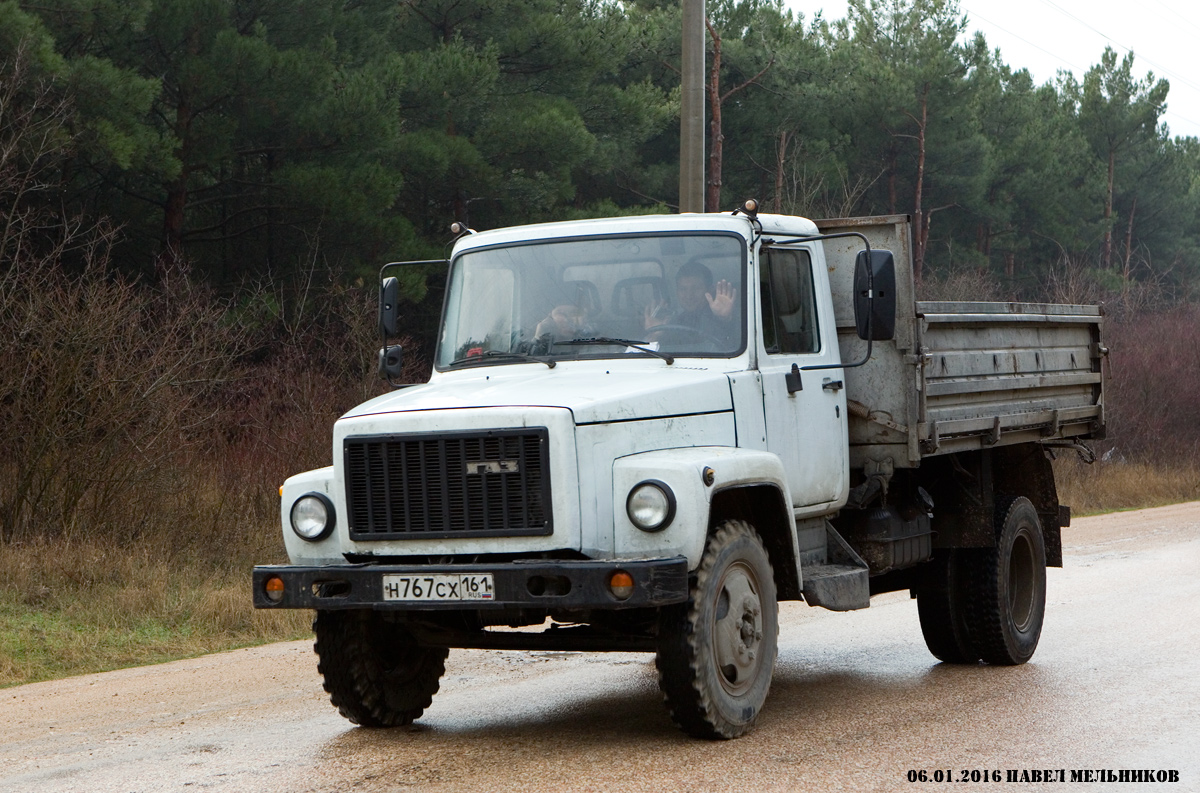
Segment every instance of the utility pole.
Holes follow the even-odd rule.
[[[681,123],[680,170],[680,212],[703,212],[705,196],[704,95],[705,47],[705,0],[682,0]]]

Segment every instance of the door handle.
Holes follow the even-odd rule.
[[[822,384],[822,389],[833,391],[835,392],[841,390],[844,386],[842,380],[830,380],[832,381],[827,381]]]
[[[797,364],[792,364],[791,371],[785,374],[785,382],[789,396],[794,395],[795,392],[803,390],[803,386],[801,373]]]

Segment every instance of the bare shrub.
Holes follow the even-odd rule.
[[[375,374],[374,289],[331,285],[308,291],[309,308],[280,310],[261,288],[220,301],[176,271],[157,288],[106,276],[97,265],[72,277],[49,265],[10,267],[0,281],[0,419],[12,431],[0,469],[0,504],[4,509],[5,542],[0,543],[0,614],[27,614],[0,631],[0,684],[133,664],[304,634],[307,616],[300,613],[255,612],[246,589],[250,564],[284,560],[277,488],[288,475],[332,462],[331,425],[344,410],[386,388]],[[422,361],[410,359],[408,377],[420,377]],[[247,314],[244,306],[276,306]]]
[[[1110,376],[1106,398],[1106,406],[1112,455],[1131,460],[1190,465],[1200,464],[1200,354],[1200,306],[1186,305],[1164,313],[1132,315],[1106,328],[1105,339],[1111,350],[1108,363]]]
[[[167,291],[143,288],[105,272],[104,250],[89,256],[84,274],[72,278],[48,260],[13,263],[0,277],[0,422],[19,430],[9,438],[0,481],[0,527],[5,541],[84,534],[127,541],[162,527],[153,507],[173,491],[171,476],[187,447],[188,428],[206,421],[201,409],[205,396],[228,376],[239,339],[221,324],[221,305],[190,284]]]
[[[1121,273],[1097,269],[1090,265],[1086,257],[1064,254],[1056,262],[1042,273],[1038,289],[1047,302],[1078,304],[1104,304],[1107,316],[1117,320],[1124,320],[1149,313],[1163,312],[1180,303],[1180,297],[1170,285],[1168,272],[1155,272],[1143,261],[1137,269],[1142,277],[1134,278],[1129,271]]]
[[[1105,304],[1113,295],[1096,277],[1094,268],[1081,256],[1072,256],[1064,253],[1056,262],[1042,271],[1037,288],[1045,297],[1046,302],[1057,303],[1090,305]]]
[[[781,132],[776,139],[777,161],[773,168],[776,174],[775,194],[772,211],[814,218],[843,218],[853,216],[863,197],[883,174],[883,170],[872,176],[865,174],[853,178],[847,167],[836,157],[831,157],[826,144],[808,140],[793,133]],[[833,170],[816,168],[812,163],[823,161]],[[795,147],[788,152],[789,143]]]
[[[973,268],[959,269],[943,274],[928,273],[918,284],[918,299],[928,301],[1000,301],[1008,299],[999,281],[985,268]]]
[[[200,536],[219,541],[217,546],[190,541],[194,553],[211,554],[215,560],[234,554],[260,562],[279,560],[282,555],[277,487],[290,475],[333,464],[332,427],[338,417],[355,405],[387,390],[377,375],[376,296],[375,289],[329,283],[302,291],[306,306],[281,298],[282,292],[258,288],[241,293],[234,302],[241,307],[230,312],[248,335],[237,378],[227,380],[210,395],[211,421],[204,426],[202,442],[194,446],[191,465],[178,473],[186,482],[187,503],[180,503],[181,519],[196,523],[186,515],[205,516]],[[425,364],[419,356],[408,356],[404,381],[414,382],[421,378]]]
[[[78,219],[64,220],[55,215],[53,199],[59,187],[59,166],[70,150],[72,142],[66,131],[72,112],[70,103],[49,80],[35,73],[30,54],[31,42],[24,40],[17,44],[12,57],[0,63],[0,263],[21,261],[24,257],[38,253],[54,257],[80,241],[87,242],[87,235],[78,233],[86,225]]]
[[[308,616],[299,612],[256,612],[247,591],[249,565],[284,560],[277,488],[288,475],[332,463],[332,423],[347,409],[387,388],[375,374],[374,289],[326,283],[296,296],[280,289],[248,288],[225,300],[195,285],[180,268],[165,272],[160,286],[133,283],[105,273],[102,247],[84,272],[71,276],[47,261],[9,265],[0,275],[0,420],[10,433],[0,465],[0,506],[5,538],[0,545],[0,685],[134,664],[305,634]],[[406,377],[420,378],[424,363],[413,356]]]
[[[192,282],[180,267],[164,273],[160,287],[136,284],[106,272],[104,246],[97,245],[82,274],[68,275],[51,261],[33,260],[10,264],[0,275],[0,420],[14,431],[0,466],[0,526],[4,543],[56,538],[78,541],[84,537],[153,546],[168,556],[182,556],[217,567],[282,558],[277,488],[288,475],[332,464],[331,427],[339,414],[386,388],[376,375],[375,289],[327,283],[294,296],[256,286],[223,300]],[[419,379],[425,366],[419,356],[409,356],[407,380]]]

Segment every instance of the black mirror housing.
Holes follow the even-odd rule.
[[[863,250],[857,255],[854,279],[854,308],[857,332],[860,339],[878,341],[890,340],[894,337],[896,310],[895,266],[892,252],[885,250],[869,250]]]
[[[399,301],[400,291],[398,278],[391,276],[382,279],[380,287],[379,308],[379,323],[380,331],[384,339],[393,337],[397,334],[399,325]]]
[[[401,345],[389,345],[379,350],[378,369],[380,377],[390,382],[400,378],[403,367],[403,351]]]

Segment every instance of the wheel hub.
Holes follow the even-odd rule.
[[[1008,591],[1009,605],[1015,627],[1020,631],[1026,631],[1032,621],[1035,605],[1035,598],[1037,569],[1035,557],[1028,537],[1022,533],[1015,538],[1009,559],[1009,574]]]
[[[759,651],[763,636],[762,604],[757,580],[749,568],[738,565],[730,568],[724,577],[718,597],[713,637],[722,686],[732,694],[738,694],[749,688],[756,676],[761,656]]]

